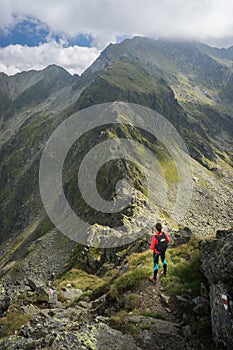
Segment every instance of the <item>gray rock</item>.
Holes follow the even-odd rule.
[[[180,302],[181,302],[185,303],[189,301],[189,300],[183,297],[184,296],[176,295],[176,299]]]
[[[173,335],[177,336],[179,333],[180,326],[178,324],[171,322],[163,320],[157,319],[153,319],[152,323],[155,327],[158,333],[159,332],[160,334],[169,335]]]
[[[201,286],[200,289],[201,295],[205,298],[209,298],[209,293],[206,286],[203,282],[201,282]]]
[[[111,349],[118,350],[140,350],[141,348],[136,345],[134,340],[132,336],[123,334],[120,332],[111,328],[105,324],[101,323],[95,328],[94,332],[96,340],[96,346],[97,350],[107,350]]]
[[[50,311],[52,310],[48,309],[41,309],[40,311],[40,315],[46,318],[50,317]]]
[[[186,227],[182,229],[180,228],[178,232],[176,232],[173,234],[169,236],[171,241],[171,244],[169,244],[173,247],[176,247],[182,244],[187,244],[193,236],[193,234],[191,230],[187,227]]]
[[[197,305],[193,308],[193,311],[197,314],[202,316],[206,316],[210,314],[209,305],[209,303],[201,303]]]
[[[165,295],[162,293],[160,295],[161,300],[166,304],[168,305],[169,303],[169,297]]]
[[[229,350],[233,348],[233,319],[230,308],[226,310],[223,303],[222,296],[223,295],[229,296],[223,283],[219,282],[219,283],[211,285],[210,290],[211,319],[212,327],[214,337],[216,342],[219,346],[223,346]]]
[[[203,272],[208,281],[210,290],[209,294],[210,302],[211,316],[212,332],[216,343],[218,347],[222,347],[228,350],[233,349],[233,318],[232,314],[233,310],[232,308],[233,302],[232,286],[233,266],[232,262],[233,260],[233,229],[225,231],[218,231],[217,235],[218,239],[209,240],[200,242],[200,255]],[[226,299],[226,303],[224,307],[224,297]],[[203,309],[201,305],[199,309]],[[204,310],[200,311],[206,311],[203,305]]]
[[[85,309],[90,309],[92,306],[92,304],[84,301],[80,301],[78,304],[79,306]]]
[[[57,319],[68,319],[72,321],[78,321],[81,313],[81,310],[74,308],[68,308],[70,309],[62,310],[58,309],[57,313],[55,308],[55,310],[53,310],[54,317]]]
[[[142,325],[146,325],[148,329],[144,330],[141,336],[143,344],[143,349],[153,350],[158,349],[181,350],[185,350],[185,345],[184,340],[180,334],[180,326],[176,323],[171,322],[163,320],[146,317],[140,317],[137,322],[138,326]],[[132,321],[136,321],[134,317]],[[129,319],[132,320],[132,318]]]
[[[83,291],[79,289],[73,288],[67,288],[62,292],[64,297],[64,298],[71,301],[72,300],[76,298],[77,298],[82,295]]]
[[[22,306],[21,305],[21,309],[25,312],[23,313],[28,314],[35,315],[40,313],[40,309],[37,307],[31,304],[28,305]]]
[[[233,274],[232,254],[233,248],[233,231],[223,238],[204,241],[200,241],[200,255],[202,263],[202,268],[204,273],[208,280],[214,283],[221,281],[228,283],[230,278]]]
[[[43,288],[45,288],[45,282],[41,280],[39,280],[35,278],[33,279],[29,278],[28,280],[28,284],[32,291],[38,292],[39,291],[41,295]],[[47,293],[47,290],[46,291]]]
[[[93,324],[83,324],[82,326],[74,319],[70,322],[70,318],[69,311],[76,312],[78,310],[63,310],[63,318],[56,319],[57,314],[54,317],[47,320],[38,319],[39,322],[33,326],[27,325],[22,328],[19,335],[1,339],[0,342],[0,350],[39,349],[48,348],[52,350],[63,349],[75,350],[79,349],[88,350],[92,349],[101,350],[107,350],[111,349],[118,350],[140,350],[131,335],[125,335],[103,323]],[[35,318],[32,322],[36,322]]]
[[[142,321],[142,316],[131,316],[129,319],[129,321],[133,323],[138,324]]]
[[[4,287],[2,286],[0,286],[0,317],[6,310],[7,312],[8,307],[10,306],[10,302],[11,302],[10,298],[6,293],[6,291]]]
[[[228,235],[233,233],[233,229],[229,229],[227,230],[217,230],[216,233],[216,238],[224,238],[228,236]]]
[[[106,301],[106,294],[102,296],[97,299],[96,298],[93,302],[92,300],[92,308],[95,309],[96,309],[104,305]]]
[[[12,337],[1,339],[0,340],[0,350],[29,350],[40,349],[40,347],[38,347],[39,343],[39,342],[32,339],[31,338],[29,339],[17,336],[10,336]]]

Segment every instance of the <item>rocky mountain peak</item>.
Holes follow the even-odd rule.
[[[71,350],[79,347],[101,349],[119,340],[119,348],[140,349],[160,349],[165,343],[167,348],[178,349],[195,348],[214,349],[213,338],[216,344],[231,348],[231,332],[228,326],[232,324],[230,283],[232,254],[231,243],[232,235],[218,232],[218,238],[213,237],[215,230],[229,228],[232,224],[232,134],[233,130],[232,107],[232,71],[230,58],[219,58],[219,51],[197,43],[175,42],[136,37],[107,47],[96,61],[80,76],[72,76],[62,68],[52,65],[41,71],[24,72],[11,77],[0,74],[0,289],[0,331],[2,335],[0,348],[62,348],[65,342]],[[100,106],[108,102],[112,105],[107,114],[115,117],[112,121],[86,131],[73,143],[64,160],[62,174],[64,195],[75,214],[90,225],[87,232],[77,226],[77,233],[88,238],[87,244],[76,242],[61,233],[52,223],[44,210],[39,185],[39,172],[42,153],[53,132],[62,123],[66,124],[74,113],[84,113],[84,126],[97,118],[85,113],[87,107]],[[129,189],[118,187],[120,180],[125,179],[134,188],[131,199],[121,211],[116,213],[99,211],[86,202],[77,183],[77,175],[84,159],[97,145],[112,142],[110,149],[111,159],[102,164],[96,175],[97,193],[106,201],[114,203],[118,195],[129,194]],[[189,154],[185,159],[190,165],[189,183],[193,191],[181,222],[175,222],[171,214],[175,205],[183,202],[187,190],[178,190],[188,177],[187,171],[180,176],[179,164],[173,157],[178,149],[168,151],[173,140],[169,132],[164,141],[145,128],[146,113],[137,114],[135,109],[128,107],[132,114],[126,114],[126,104],[137,105],[163,117],[172,125],[185,143]],[[159,219],[171,237],[172,243],[167,253],[169,275],[155,286],[147,279],[154,268],[149,245],[152,233],[150,229]],[[155,169],[153,173],[164,179],[164,186],[154,186],[148,202],[148,183],[146,169]],[[136,153],[133,157],[128,146],[122,159],[117,159],[121,138],[134,142]],[[123,233],[125,238],[120,246],[100,247],[106,236],[112,238]],[[222,303],[222,294],[230,302],[227,311]],[[95,155],[103,158],[109,149],[104,149]],[[59,206],[58,196],[51,198],[52,203]],[[132,119],[136,115],[141,123],[134,125]],[[105,121],[103,112],[99,117],[100,121]],[[62,138],[57,148],[63,149]],[[133,236],[140,229],[141,237]],[[136,162],[140,157],[143,167]],[[90,170],[84,179],[89,180]],[[136,238],[129,243],[128,237]],[[48,158],[55,163],[56,158]],[[162,337],[164,344],[158,341]],[[84,187],[89,188],[89,181]]]

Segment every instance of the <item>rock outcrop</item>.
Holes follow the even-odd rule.
[[[126,335],[116,330],[101,322],[96,321],[95,323],[86,323],[82,318],[80,309],[53,309],[43,310],[32,318],[30,324],[25,325],[17,335],[14,335],[0,339],[0,350],[9,349],[13,350],[20,349],[68,349],[72,350],[82,349],[105,350],[109,349],[122,350],[140,350],[131,335]]]
[[[200,254],[203,272],[208,282],[211,313],[211,319],[213,336],[216,343],[219,348],[224,348],[229,350],[233,348],[233,293],[232,289],[233,275],[233,228],[228,230],[217,231],[216,239],[203,241],[200,242]]]
[[[10,304],[10,298],[7,294],[7,292],[3,285],[1,283],[0,288],[0,316],[7,310]]]

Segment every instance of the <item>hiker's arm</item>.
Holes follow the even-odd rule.
[[[153,250],[155,249],[155,245],[158,244],[156,242],[157,240],[154,235],[152,238],[150,249]]]

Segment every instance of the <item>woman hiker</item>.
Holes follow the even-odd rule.
[[[166,277],[167,271],[167,264],[165,255],[168,244],[170,241],[169,237],[168,237],[167,233],[162,232],[162,227],[161,223],[157,223],[155,227],[156,231],[155,235],[153,235],[150,248],[153,252],[154,268],[154,272],[153,276],[150,277],[150,282],[157,283],[158,264],[160,255],[161,259],[163,267],[163,271],[161,274]]]

